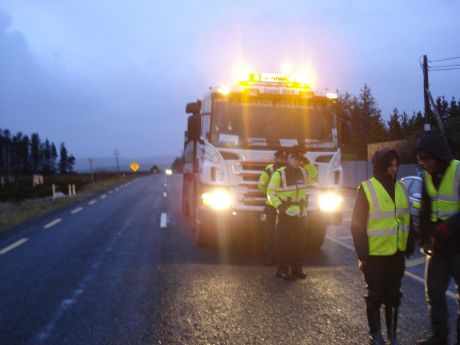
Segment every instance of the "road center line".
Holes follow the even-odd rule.
[[[341,246],[351,250],[354,251],[354,247],[348,244],[338,240],[332,237],[327,235],[326,238],[331,241]],[[420,283],[425,284],[425,282],[424,278],[422,278],[413,273],[406,270],[404,274],[409,277]],[[446,295],[454,299],[458,299],[457,298],[456,294],[449,290],[447,290]]]
[[[28,238],[23,238],[6,247],[0,250],[0,255],[6,254],[8,252],[19,246],[28,241]]]
[[[96,203],[97,201],[98,200],[93,200],[95,199],[91,200],[92,201],[88,202],[88,205],[92,205]]]
[[[104,199],[108,196],[105,194],[104,194],[100,196],[100,199]]]
[[[162,228],[166,228],[167,224],[167,214],[165,213],[161,213],[160,226]]]
[[[167,193],[165,192],[163,192],[163,197],[167,197]]]
[[[406,267],[412,267],[417,266],[421,264],[425,263],[426,260],[424,256],[409,260],[407,260],[406,263]]]
[[[84,208],[81,207],[79,207],[71,211],[71,214],[75,214],[79,212]]]
[[[47,224],[42,228],[47,229],[61,222],[63,220],[60,218],[56,218],[58,219],[55,219]]]

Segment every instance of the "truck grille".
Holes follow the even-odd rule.
[[[268,162],[254,162],[242,161],[244,162],[239,162],[234,165],[234,171],[238,179],[238,191],[239,203],[240,203],[246,206],[256,206],[261,208],[265,205],[266,199],[266,195],[258,190],[258,182],[260,175],[264,169]]]

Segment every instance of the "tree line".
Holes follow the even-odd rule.
[[[373,143],[405,139],[418,136],[424,132],[425,116],[420,111],[409,114],[395,108],[387,121],[383,120],[381,112],[369,86],[364,84],[359,96],[353,96],[347,93],[340,97],[340,101],[351,117],[349,123],[351,135],[348,141],[344,146],[344,152],[349,155],[353,155],[354,159],[363,160],[367,160],[367,145]],[[460,157],[460,112],[460,100],[457,101],[454,96],[450,101],[443,96],[436,98],[436,108],[444,124],[449,143],[453,152],[456,157]],[[433,115],[428,120],[431,126],[432,132],[439,132],[439,126]]]
[[[0,175],[35,174],[42,174],[47,175],[58,174],[67,174],[73,172],[73,167],[75,163],[75,157],[69,154],[63,142],[59,147],[59,155],[55,144],[47,139],[43,142],[37,133],[33,133],[30,137],[20,132],[13,135],[8,129],[0,129]]]

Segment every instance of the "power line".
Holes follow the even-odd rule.
[[[451,60],[460,59],[460,56],[456,57],[454,57],[442,59],[432,60],[428,60],[431,62],[436,62],[447,61]]]
[[[445,71],[456,70],[460,70],[460,67],[455,67],[453,68],[429,68],[429,71]]]
[[[444,65],[434,66],[430,66],[430,68],[437,68],[452,67],[460,67],[460,64],[452,64],[450,65]]]

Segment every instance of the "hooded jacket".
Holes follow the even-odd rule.
[[[416,153],[427,153],[435,157],[440,164],[440,168],[438,172],[432,179],[434,186],[438,188],[446,170],[453,158],[452,154],[441,137],[432,135],[422,137],[416,147]],[[436,224],[431,221],[431,199],[425,187],[425,181],[423,181],[422,198],[420,212],[420,237],[421,245],[429,243]],[[450,231],[450,235],[446,240],[435,243],[435,251],[460,254],[460,211],[446,221]],[[460,190],[457,192],[460,194]]]
[[[356,253],[360,261],[365,261],[369,255],[369,242],[367,232],[367,225],[369,213],[369,204],[364,191],[360,184],[358,189],[356,201],[353,210],[351,226],[351,232]],[[375,153],[372,160],[374,177],[381,183],[394,202],[395,198],[395,187],[396,179],[387,173],[387,170],[394,158],[398,159],[397,151],[387,148],[383,148]],[[409,235],[406,252],[412,254],[414,247],[414,242],[412,232]]]

